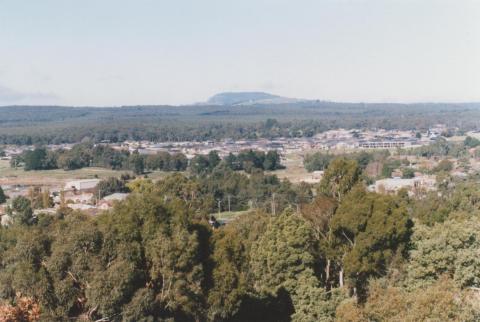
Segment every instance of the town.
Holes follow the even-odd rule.
[[[214,150],[218,152],[220,156],[225,156],[231,153],[237,153],[242,150],[250,149],[262,151],[276,150],[283,154],[294,153],[304,154],[313,150],[333,150],[337,151],[353,149],[369,149],[382,148],[386,149],[416,147],[429,144],[435,139],[450,131],[455,131],[459,129],[451,129],[444,125],[439,124],[424,133],[416,131],[388,130],[379,129],[375,130],[345,129],[329,130],[311,137],[244,140],[223,139],[217,142],[212,140],[206,141],[171,142],[127,141],[119,143],[112,143],[104,140],[100,144],[108,145],[118,150],[137,151],[142,154],[152,154],[162,151],[172,153],[183,153],[189,158],[199,154],[206,154]],[[5,154],[1,159],[8,160],[28,149],[32,150],[33,146],[5,146]],[[54,150],[63,149],[70,149],[75,144],[62,144],[60,145],[47,145],[48,149]]]
[[[407,189],[410,194],[436,189],[437,180],[434,169],[443,161],[437,157],[429,157],[418,155],[407,155],[404,151],[430,145],[447,133],[454,133],[459,129],[450,129],[440,124],[425,132],[392,130],[348,130],[342,129],[326,131],[313,137],[246,140],[230,140],[195,142],[168,142],[128,141],[117,143],[102,142],[97,144],[108,146],[118,151],[134,152],[146,156],[160,153],[183,154],[190,160],[199,155],[207,155],[214,151],[222,159],[231,154],[236,155],[242,151],[251,150],[265,152],[274,150],[278,152],[284,168],[271,172],[281,179],[287,179],[293,183],[317,184],[322,178],[325,169],[305,169],[305,158],[316,153],[335,155],[341,155],[372,151],[392,151],[388,161],[371,160],[364,170],[368,176],[375,179],[368,187],[369,190],[381,193],[395,193],[401,189]],[[110,171],[99,168],[93,168],[83,171],[46,170],[42,171],[25,171],[15,165],[15,157],[26,151],[33,149],[33,146],[4,146],[2,159],[4,172],[0,179],[0,184],[10,201],[19,196],[27,197],[32,199],[34,194],[47,192],[51,201],[35,210],[35,213],[54,213],[63,206],[93,214],[110,209],[114,206],[115,202],[122,201],[128,196],[127,192],[114,192],[109,195],[99,196],[97,186],[104,178],[122,176],[129,171]],[[452,165],[448,170],[455,177],[466,177],[470,173],[480,170],[480,164],[473,148],[467,161],[456,158],[448,158]],[[469,132],[462,136],[451,136],[446,139],[456,142],[466,137],[480,137],[480,133]],[[74,144],[48,145],[47,150],[70,150]],[[0,210],[3,225],[7,225],[12,220],[6,213],[7,203]],[[390,173],[382,176],[382,170],[387,162],[398,162],[397,167],[392,168]],[[165,173],[150,173],[151,180],[159,180]]]

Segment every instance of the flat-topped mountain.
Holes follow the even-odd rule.
[[[271,94],[263,92],[225,92],[214,95],[205,104],[212,105],[244,105],[267,104],[277,104],[292,103],[302,101],[302,100],[294,98],[289,98]]]

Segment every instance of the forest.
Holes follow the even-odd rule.
[[[189,141],[218,140],[227,138],[244,139],[311,136],[330,129],[345,128],[370,128],[424,130],[439,123],[458,128],[462,131],[476,129],[476,121],[480,116],[480,103],[425,103],[407,104],[341,103],[322,101],[306,101],[286,104],[233,106],[201,105],[167,106],[85,107],[38,106],[8,106],[0,107],[0,144],[13,144],[22,145],[45,144],[78,143],[86,139],[96,142],[122,142],[126,140],[171,141]]]
[[[108,321],[476,321],[480,318],[479,296],[480,278],[480,232],[479,219],[480,211],[478,177],[462,180],[445,177],[436,192],[424,192],[411,197],[404,190],[395,195],[382,195],[367,191],[363,170],[355,158],[339,157],[331,160],[320,183],[316,185],[294,185],[257,169],[250,174],[234,172],[223,159],[209,173],[173,173],[157,183],[140,177],[127,184],[132,194],[112,209],[94,217],[63,208],[54,215],[33,215],[28,199],[16,203],[12,213],[14,224],[0,231],[0,321],[63,321],[67,320]],[[250,210],[225,226],[211,225],[208,220],[216,209],[217,200],[225,200],[232,195],[232,210]]]

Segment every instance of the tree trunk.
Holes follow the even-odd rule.
[[[339,284],[340,288],[343,288],[344,284],[343,269],[342,267],[339,273]]]
[[[327,259],[327,264],[325,270],[326,275],[325,280],[325,286],[326,284],[328,289],[329,288],[330,272],[331,260],[329,259]]]

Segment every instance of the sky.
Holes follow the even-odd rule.
[[[186,104],[203,101],[216,93],[226,91],[264,91],[288,97],[354,102],[463,102],[480,101],[480,1],[455,0],[156,0],[0,0],[0,105],[34,105],[111,106],[153,104]]]

